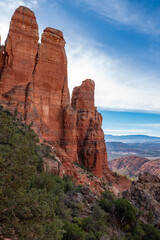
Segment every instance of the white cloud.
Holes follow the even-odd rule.
[[[149,111],[153,112],[160,111],[160,97],[159,92],[160,86],[160,82],[157,81],[158,77],[156,74],[148,70],[147,72],[141,71],[134,63],[130,63],[129,59],[115,58],[107,54],[98,49],[98,48],[95,44],[91,44],[90,41],[77,41],[79,40],[71,42],[73,43],[67,48],[69,65],[69,85],[71,90],[75,86],[80,85],[82,80],[88,78],[92,78],[96,83],[96,105],[102,107],[109,109],[137,110]],[[78,35],[76,39],[79,39]]]
[[[128,26],[142,32],[150,34],[160,34],[160,21],[159,12],[157,12],[151,13],[151,11],[147,12],[141,4],[141,1],[137,6],[134,2],[126,0],[103,0],[99,1],[95,0],[76,0],[76,3],[84,7],[84,3],[85,5],[85,9],[91,10],[96,12],[102,16],[107,20],[111,21],[114,23],[116,23]]]
[[[160,128],[160,123],[154,123],[152,124],[141,124],[141,126],[148,127],[156,128]]]
[[[126,135],[124,134],[130,135],[145,134],[147,134],[148,131],[148,133],[151,131],[144,129],[146,130],[140,129],[122,129],[124,130],[116,129],[104,129],[104,133],[106,134],[121,135]]]

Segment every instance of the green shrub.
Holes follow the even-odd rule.
[[[131,229],[130,233],[128,235],[128,239],[131,240],[159,240],[160,238],[160,230],[149,224],[144,224],[140,222],[138,222],[135,226],[135,227]]]
[[[63,240],[84,240],[85,238],[85,234],[84,230],[75,223],[65,222],[64,229],[65,232],[63,236]]]
[[[64,180],[64,184],[65,182],[64,187],[64,191],[66,194],[66,192],[74,190],[75,186],[72,179],[69,175],[66,175],[63,180]]]
[[[62,190],[61,183],[48,173],[43,171],[42,165],[38,167],[40,161],[43,161],[39,155],[40,148],[38,144],[39,140],[34,131],[29,129],[27,125],[23,124],[17,120],[13,118],[13,116],[0,108],[0,170],[1,174],[0,179],[0,201],[1,199],[0,210],[1,213],[0,218],[0,238],[23,239],[31,239],[35,240],[42,239],[46,240],[50,239],[61,240],[63,235],[63,223],[57,213],[58,207],[59,209],[58,202],[59,202]],[[63,205],[61,203],[61,210]]]
[[[97,240],[101,238],[102,236],[107,235],[108,227],[107,228],[108,223],[107,222],[108,216],[99,206],[95,206],[92,211],[91,215],[88,217],[83,219],[82,224],[83,229],[84,229],[87,234],[86,235],[86,239],[89,240]]]
[[[102,194],[103,198],[107,199],[111,201],[114,201],[115,199],[115,198],[112,192],[108,191],[106,191],[102,192]]]
[[[110,212],[111,211],[111,207],[112,207],[114,203],[113,202],[108,200],[104,198],[102,198],[99,202],[99,206],[104,210],[107,212]]]
[[[130,224],[135,222],[136,220],[136,214],[137,212],[134,206],[126,199],[118,198],[115,202],[115,208],[117,217],[119,217],[121,221],[121,223],[124,222],[126,222]]]

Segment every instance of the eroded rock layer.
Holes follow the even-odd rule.
[[[40,45],[38,42],[39,38],[38,31],[38,27],[34,13],[26,7],[20,6],[13,15],[11,20],[9,32],[5,46],[0,46],[0,103],[14,114],[18,115],[22,120],[28,124],[32,124],[33,129],[35,130],[42,140],[46,140],[52,147],[59,158],[63,165],[63,172],[73,175],[80,179],[80,174],[73,163],[76,162],[83,164],[97,176],[108,179],[111,174],[107,166],[107,154],[103,131],[101,127],[102,121],[102,116],[98,112],[94,104],[94,90],[95,86],[94,82],[90,79],[83,81],[82,85],[74,89],[72,97],[72,103],[70,103],[67,74],[67,59],[65,51],[65,42],[62,31],[51,28],[46,28],[42,35]]]

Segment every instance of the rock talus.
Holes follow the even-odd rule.
[[[41,43],[38,43],[39,38],[38,31],[38,27],[34,13],[27,7],[20,6],[15,11],[12,17],[9,31],[5,46],[0,46],[0,104],[15,114],[23,121],[31,125],[40,137],[41,141],[45,140],[51,145],[62,164],[61,168],[64,173],[72,175],[81,181],[81,171],[72,163],[82,164],[91,171],[95,175],[107,179],[111,176],[111,172],[108,170],[107,161],[107,153],[103,131],[101,127],[102,121],[102,117],[95,108],[94,99],[94,92],[95,86],[94,81],[88,79],[82,82],[81,86],[74,88],[71,102],[68,88],[67,65],[67,59],[65,51],[65,40],[61,31],[51,28],[46,28],[43,32],[41,38]],[[48,166],[55,172],[58,165],[48,162]],[[112,176],[112,180],[115,178]]]

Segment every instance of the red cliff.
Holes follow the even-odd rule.
[[[20,6],[13,15],[11,20],[9,32],[5,46],[0,46],[0,103],[14,114],[16,113],[20,119],[28,124],[32,123],[32,127],[37,133],[42,141],[45,140],[52,146],[53,151],[59,158],[63,166],[63,172],[72,175],[81,181],[82,174],[73,163],[76,162],[82,164],[91,171],[95,175],[104,179],[110,179],[115,180],[107,165],[107,153],[103,131],[101,127],[102,121],[102,116],[98,112],[94,104],[94,91],[95,85],[93,81],[88,79],[84,81],[81,85],[73,90],[72,99],[71,103],[68,89],[67,66],[67,59],[65,51],[65,40],[61,31],[51,28],[46,28],[42,35],[40,45],[38,42],[39,38],[38,31],[38,27],[34,13],[26,7]],[[83,177],[84,183],[87,178]]]
[[[79,161],[83,163],[86,168],[90,169],[93,173],[99,177],[102,177],[103,173],[107,168],[107,154],[103,131],[101,127],[102,123],[102,117],[95,107],[94,102],[94,94],[95,86],[94,81],[88,79],[82,82],[81,86],[74,88],[72,96],[72,106],[77,112],[77,122],[76,126],[77,130],[77,149],[78,157]]]

